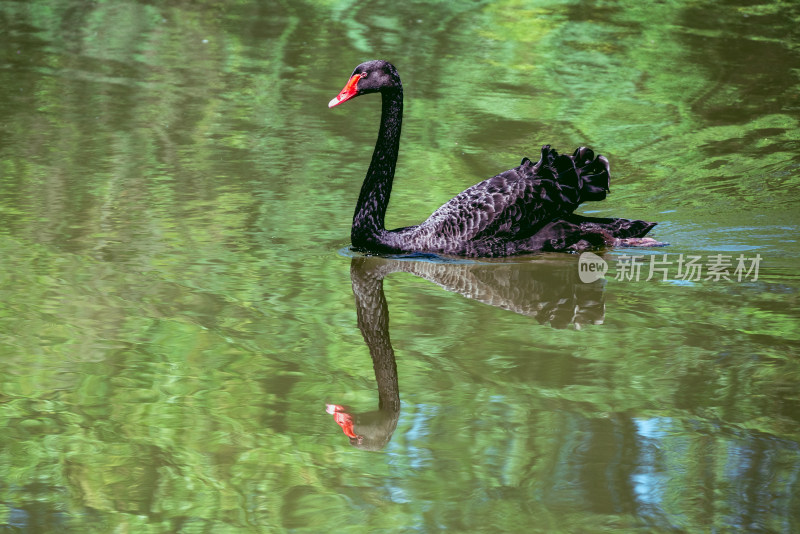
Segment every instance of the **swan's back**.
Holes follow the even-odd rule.
[[[583,200],[602,200],[608,190],[609,178],[608,161],[601,156],[595,157],[590,149],[580,148],[571,156],[561,155],[545,145],[540,161],[535,164],[525,157],[520,165],[470,187],[436,210],[428,219],[418,226],[399,230],[406,240],[413,239],[417,248],[446,254],[467,255],[488,255],[482,250],[489,249],[489,255],[506,255],[508,247],[529,239],[552,220],[571,214]]]

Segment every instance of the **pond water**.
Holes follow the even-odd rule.
[[[0,386],[0,531],[5,532],[526,532],[800,532],[800,249],[800,5],[794,2],[636,1],[357,2],[0,0]],[[587,144],[612,161],[611,193],[605,202],[583,204],[581,213],[659,221],[651,234],[669,247],[599,251],[595,258],[543,253],[497,261],[365,257],[348,251],[351,216],[377,132],[380,99],[367,96],[330,110],[326,107],[358,63],[378,57],[394,62],[405,84],[406,111],[399,166],[386,226],[414,225],[455,194],[551,144],[563,153]],[[581,264],[608,268],[604,279],[582,282]]]

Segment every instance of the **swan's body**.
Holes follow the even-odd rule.
[[[470,187],[439,208],[420,225],[390,230],[384,228],[385,213],[389,201],[399,147],[403,104],[402,85],[395,69],[389,62],[378,60],[364,63],[355,68],[347,85],[328,105],[332,107],[359,95],[375,92],[382,94],[381,124],[371,163],[363,184],[354,215],[351,236],[353,246],[360,250],[379,253],[405,253],[417,252],[480,257],[493,257],[540,251],[575,251],[620,244],[649,245],[658,243],[648,238],[641,239],[656,223],[623,219],[583,217],[572,213],[583,200],[604,200],[609,184],[609,164],[603,156],[594,157],[592,149],[578,148],[572,156],[560,155],[548,146],[543,147],[540,159],[536,164],[525,158],[519,166]]]

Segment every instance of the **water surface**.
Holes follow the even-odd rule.
[[[794,532],[800,529],[800,279],[797,274],[800,185],[800,9],[792,2],[670,2],[661,4],[515,1],[485,2],[166,2],[0,1],[0,355],[0,530],[12,532],[453,532]],[[379,99],[366,96],[330,111],[326,106],[358,63],[377,57],[395,62],[405,84],[406,112],[399,165],[387,226],[413,225],[467,186],[537,155],[546,142],[565,153],[586,144],[612,160],[612,193],[606,201],[582,206],[583,213],[659,221],[652,235],[671,244],[664,249],[599,251],[609,270],[604,280],[583,283],[577,255],[545,254],[488,262],[445,261],[435,258],[365,258],[347,251],[350,220],[377,131]],[[704,270],[697,280],[677,269],[693,256]],[[749,267],[758,256],[758,272],[734,273],[740,257]],[[708,268],[728,261],[724,279]]]

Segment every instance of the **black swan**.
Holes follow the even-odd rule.
[[[375,253],[427,253],[479,257],[497,257],[537,251],[578,251],[606,246],[651,246],[661,244],[645,236],[656,223],[625,219],[584,217],[572,213],[582,201],[604,199],[609,189],[609,161],[586,147],[578,148],[572,156],[560,155],[547,144],[542,148],[540,160],[535,164],[525,157],[519,166],[470,187],[439,208],[420,225],[390,230],[384,228],[384,218],[389,201],[398,153],[402,119],[403,97],[402,84],[394,65],[381,59],[362,63],[356,67],[344,88],[328,105],[333,107],[359,95],[380,92],[382,97],[382,115],[376,146],[356,205],[351,232],[352,245],[357,250]]]

